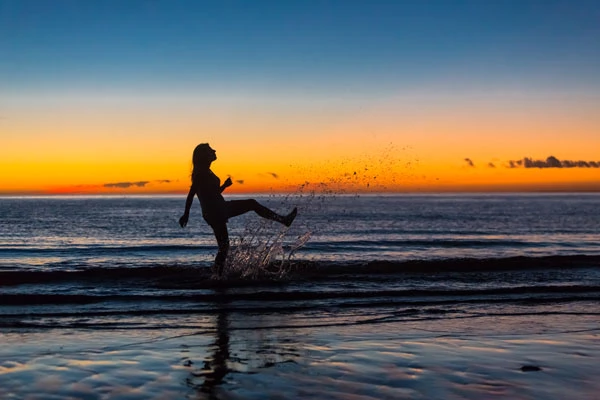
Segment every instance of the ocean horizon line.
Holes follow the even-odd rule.
[[[505,191],[496,190],[490,191],[393,191],[371,192],[321,192],[317,191],[313,192],[293,192],[282,191],[264,192],[260,191],[256,192],[228,193],[226,197],[244,197],[255,196],[259,197],[276,196],[304,197],[308,195],[317,195],[325,197],[365,197],[424,196],[491,196],[496,195],[501,196],[546,195],[600,195],[600,189],[596,190],[581,190],[577,191],[557,190],[529,190],[513,191],[509,190]],[[7,198],[122,198],[126,197],[139,198],[173,198],[186,196],[187,192],[175,193],[162,193],[75,193],[69,194],[61,193],[57,194],[45,193],[0,193],[0,199]]]

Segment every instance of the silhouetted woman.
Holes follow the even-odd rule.
[[[210,147],[207,142],[199,145],[194,149],[192,161],[193,162],[192,183],[186,201],[184,214],[179,221],[181,227],[186,227],[194,195],[198,195],[204,220],[212,227],[218,244],[218,250],[214,264],[214,269],[220,277],[229,249],[229,239],[227,227],[228,219],[254,210],[261,217],[276,221],[286,226],[290,226],[297,214],[296,207],[286,216],[279,215],[253,199],[225,201],[221,193],[233,183],[229,177],[221,186],[220,180],[210,169],[211,163],[217,159],[215,150]]]

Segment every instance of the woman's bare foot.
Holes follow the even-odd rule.
[[[285,217],[283,221],[284,225],[288,227],[291,225],[295,218],[297,214],[297,209],[296,207],[286,216]]]

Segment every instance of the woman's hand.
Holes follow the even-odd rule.
[[[182,228],[184,228],[187,224],[189,218],[189,214],[187,213],[186,213],[179,219],[179,223]]]
[[[228,177],[222,185],[221,184],[220,191],[221,193],[228,187],[232,185],[232,181],[230,177]]]

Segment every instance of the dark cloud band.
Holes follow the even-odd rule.
[[[163,179],[164,180],[145,181],[127,182],[107,183],[103,184],[103,187],[108,188],[113,188],[126,189],[134,187],[144,187],[151,182],[161,183],[169,183],[173,182],[171,180]]]
[[[106,188],[120,188],[124,189],[132,187],[144,187],[147,183],[148,185],[149,181],[139,181],[137,182],[123,182],[111,183],[107,183],[103,185]]]
[[[553,156],[549,156],[546,160],[535,160],[527,157],[520,160],[509,160],[509,168],[517,168],[521,167],[526,168],[595,168],[600,168],[600,161],[582,161],[560,160]]]

